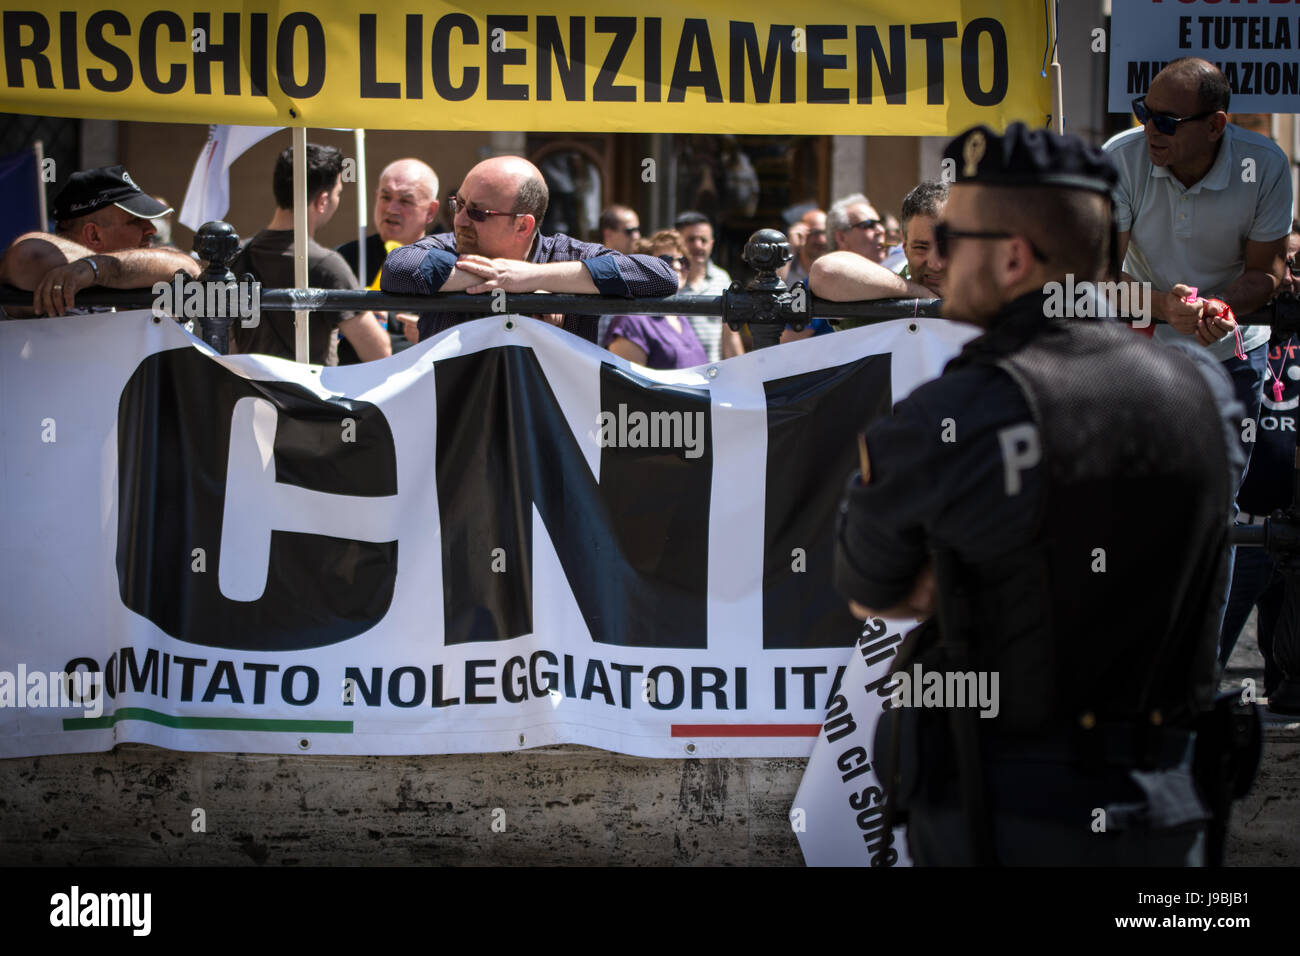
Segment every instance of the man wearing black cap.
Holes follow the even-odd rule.
[[[1242,459],[1233,424],[1240,416],[1228,376],[1200,349],[1162,348],[1098,313],[1098,301],[1082,291],[1063,316],[1059,288],[1068,275],[1084,291],[1116,274],[1110,193],[1117,173],[1105,155],[1079,140],[1013,124],[1002,137],[980,126],[955,139],[945,151],[957,177],[935,239],[948,263],[944,315],[983,328],[938,379],[919,388],[864,433],[862,473],[851,478],[837,531],[835,582],[858,616],[926,617],[898,654],[893,700],[874,759],[885,766],[893,811],[905,815],[912,858],[919,864],[1194,864],[1204,861],[1206,811],[1191,781],[1192,724],[1215,690],[1216,606],[1226,586],[1227,515]],[[996,687],[993,701],[975,702],[974,685]]]
[[[142,191],[122,166],[109,166],[74,173],[55,198],[52,213],[58,227],[55,234],[32,232],[18,237],[0,259],[0,282],[34,292],[33,307],[35,315],[61,315],[74,309],[76,293],[90,286],[124,289],[150,288],[157,281],[169,282],[178,270],[197,277],[201,269],[192,257],[173,249],[150,248],[150,239],[157,230],[153,221],[173,211]],[[10,309],[12,314],[27,310]]]

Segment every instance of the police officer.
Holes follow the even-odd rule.
[[[1191,779],[1192,723],[1214,696],[1218,603],[1225,591],[1229,510],[1242,458],[1232,425],[1241,415],[1226,373],[1191,348],[1156,345],[1115,319],[1099,319],[1091,285],[1117,273],[1110,196],[1117,174],[1106,155],[1080,141],[1013,123],[1003,136],[979,126],[951,141],[944,158],[956,177],[936,242],[949,267],[943,315],[983,328],[939,378],[919,388],[864,434],[863,474],[851,478],[837,530],[836,585],[857,615],[928,618],[907,640],[894,671],[925,682],[887,716],[898,759],[885,772],[893,812],[908,823],[909,848],[917,864],[1195,864],[1203,862],[1206,810]],[[979,710],[964,689],[995,673],[999,700]]]

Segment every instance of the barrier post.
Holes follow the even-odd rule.
[[[239,237],[232,226],[222,221],[214,221],[203,224],[195,235],[194,252],[209,263],[197,280],[206,286],[210,283],[234,283],[237,279],[229,267],[239,248]],[[229,354],[230,330],[235,317],[231,309],[217,309],[227,314],[203,315],[198,319],[202,340],[219,354]],[[205,295],[204,302],[225,301],[219,297]]]
[[[806,327],[809,319],[809,296],[803,286],[792,291],[775,271],[792,259],[793,255],[786,236],[776,229],[763,229],[751,234],[741,258],[755,273],[743,286],[736,281],[723,295],[723,317],[733,331],[740,332],[742,324],[749,323],[749,329],[755,350],[778,344],[785,325],[789,324],[797,331]]]

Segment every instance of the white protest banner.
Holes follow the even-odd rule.
[[[1183,57],[1200,57],[1213,63],[1223,71],[1232,91],[1231,110],[1246,113],[1300,113],[1300,4],[1294,0],[1272,0],[1268,3],[1230,4],[1212,0],[1115,0],[1112,12],[1108,109],[1113,113],[1131,112],[1131,99],[1146,94],[1151,81],[1167,62]]]
[[[885,833],[885,794],[877,769],[884,755],[877,753],[874,737],[880,716],[889,703],[895,685],[888,676],[901,642],[915,621],[889,622],[879,618],[870,620],[850,657],[838,693],[834,696],[791,809],[791,825],[798,838],[805,860],[809,866],[910,866],[904,826],[896,824],[889,835]]]
[[[801,342],[686,371],[648,372],[543,322],[505,315],[472,321],[384,361],[328,369],[252,355],[219,357],[173,323],[141,312],[0,323],[0,487],[6,523],[0,539],[0,672],[102,673],[103,708],[20,705],[0,688],[0,756],[96,751],[126,740],[185,750],[394,754],[499,751],[570,742],[641,756],[806,756],[843,678],[846,655],[862,631],[831,586],[833,516],[856,457],[855,432],[942,368],[974,329],[937,320],[900,320]]]

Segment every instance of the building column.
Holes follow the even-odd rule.
[[[82,120],[80,143],[80,169],[84,170],[104,166],[120,164],[118,129],[118,121],[106,120],[88,120]]]
[[[835,135],[831,137],[830,186],[830,200],[832,204],[837,198],[864,191],[866,181],[867,139],[863,136]]]

